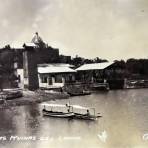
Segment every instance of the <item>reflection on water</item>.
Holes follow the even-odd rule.
[[[85,148],[126,148],[147,148],[148,144],[148,140],[142,139],[144,134],[148,134],[148,93],[147,89],[141,89],[137,90],[122,90],[105,92],[101,92],[88,96],[74,97],[68,100],[67,99],[55,101],[55,103],[65,104],[65,103],[69,102],[72,104],[77,104],[96,108],[96,112],[99,112],[104,116],[95,122],[90,122],[79,120],[73,120],[43,117],[41,110],[41,105],[35,105],[18,107],[12,108],[5,110],[0,110],[0,148],[34,148],[47,148],[51,147],[56,148]],[[28,140],[16,140],[10,141],[10,136],[27,137],[33,138]],[[1,138],[5,136],[6,140]],[[36,140],[32,139],[36,137]]]

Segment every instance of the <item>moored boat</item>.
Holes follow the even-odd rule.
[[[96,115],[95,108],[90,108],[77,105],[69,105],[72,110],[74,113],[74,117],[72,118],[78,119],[89,120],[93,120],[93,121],[98,119],[98,118],[103,116],[99,115]],[[96,113],[99,114],[101,113]]]
[[[5,100],[9,100],[21,97],[23,96],[23,90],[18,88],[13,88],[11,89],[4,89],[1,91],[0,92],[0,99]]]
[[[69,92],[67,93],[71,96],[79,96],[90,95],[92,93],[89,91],[84,91],[80,92]]]
[[[44,103],[42,104],[44,107],[42,111],[44,116],[54,117],[63,118],[77,119],[90,120],[94,121],[98,119],[98,118],[102,116],[101,115],[97,115],[101,113],[98,113],[96,116],[95,109],[96,108],[90,108],[77,105],[73,105],[65,104],[67,105],[55,104],[50,104]],[[62,109],[64,110],[61,110]]]
[[[43,103],[42,105],[44,106],[43,110],[42,111],[44,116],[56,117],[61,118],[72,118],[74,115],[74,113],[69,111],[66,105],[52,104]]]
[[[99,119],[97,118],[102,116],[98,116],[93,115],[83,114],[75,113],[75,117],[74,118],[78,119],[91,120],[96,120]]]
[[[70,118],[74,116],[74,114],[73,113],[69,113],[57,112],[49,111],[45,109],[43,109],[43,115],[46,116],[57,117],[66,118]]]

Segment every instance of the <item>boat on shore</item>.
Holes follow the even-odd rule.
[[[23,95],[23,90],[18,88],[13,88],[11,89],[4,89],[1,91],[0,92],[0,99],[3,100],[9,100],[22,97]]]
[[[55,104],[50,104],[44,103],[42,104],[44,107],[42,111],[44,116],[55,117],[61,118],[78,119],[87,120],[91,120],[95,121],[96,120],[100,117],[101,117],[101,115],[97,115],[101,113],[98,113],[96,116],[95,109],[96,108],[88,108],[77,105],[73,105],[65,104],[67,105]],[[63,110],[63,111],[61,110],[62,108]]]

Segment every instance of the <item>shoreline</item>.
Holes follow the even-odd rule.
[[[23,95],[22,97],[10,99],[6,99],[3,103],[0,103],[0,109],[6,109],[12,107],[28,105],[37,104],[48,101],[50,101],[63,99],[67,99],[71,96],[70,95],[64,92],[55,92],[57,91],[49,92],[48,93],[43,91],[35,91],[23,90]],[[130,87],[132,88],[128,87],[130,88],[125,88],[122,90],[126,89],[124,90],[142,89],[146,89],[148,87]],[[94,92],[99,92],[97,91],[91,91]]]
[[[23,91],[23,96],[21,97],[8,100],[7,99],[4,103],[0,104],[0,109],[6,109],[10,107],[21,106],[25,105],[29,105],[36,104],[48,101],[62,99],[68,99],[69,97],[69,95],[65,93],[43,93],[31,91],[25,91],[27,90]]]

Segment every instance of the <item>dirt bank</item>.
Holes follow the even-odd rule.
[[[27,91],[23,91],[23,97],[18,98],[9,100],[6,100],[4,103],[0,104],[0,109],[8,108],[12,106],[30,105],[33,104],[40,103],[46,101],[61,99],[65,99],[69,98],[69,95],[65,93],[55,92],[47,92],[49,93],[41,92]]]

